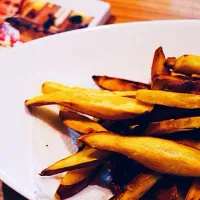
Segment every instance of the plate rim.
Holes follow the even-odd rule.
[[[183,23],[190,24],[195,23],[193,24],[198,24],[200,23],[200,19],[176,19],[172,20],[157,20],[145,21],[129,22],[116,24],[104,25],[83,29],[70,31],[71,32],[66,32],[48,36],[49,37],[45,37],[30,41],[22,45],[18,46],[14,48],[8,49],[8,51],[2,51],[0,54],[1,57],[4,53],[9,53],[12,51],[17,52],[18,50],[17,49],[23,48],[27,48],[32,45],[36,45],[41,42],[50,40],[50,41],[55,38],[62,37],[67,37],[67,35],[78,34],[89,32],[94,32],[105,31],[108,29],[112,29],[125,28],[131,26],[143,26],[157,24],[158,26],[164,24],[178,24],[178,25]],[[28,199],[35,199],[35,194],[27,191],[22,188],[7,174],[0,168],[0,180],[11,188],[18,193]]]

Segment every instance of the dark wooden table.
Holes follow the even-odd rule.
[[[111,4],[112,16],[107,24],[120,23],[138,21],[158,20],[175,19],[200,19],[200,0],[103,0]],[[0,200],[26,200],[14,191],[4,184],[0,183]]]

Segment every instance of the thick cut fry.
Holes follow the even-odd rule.
[[[79,140],[87,144],[92,147],[99,149],[117,152],[125,155],[135,160],[141,164],[155,171],[162,173],[183,176],[189,176],[200,177],[200,155],[199,151],[193,148],[171,141],[163,139],[151,137],[127,137],[105,132],[102,132],[97,134],[97,133],[79,136]]]
[[[71,197],[78,193],[82,190],[87,187],[94,177],[98,172],[100,168],[95,166],[91,166],[93,167],[88,167],[67,172],[65,176],[61,179],[60,184],[54,196],[56,200],[63,200],[67,198]]]
[[[45,169],[39,174],[42,176],[49,176],[67,171],[81,168],[94,165],[95,164],[99,164],[105,161],[111,154],[111,153],[106,151],[102,151],[96,150],[92,148],[87,148],[83,150],[70,156],[59,161],[51,165]]]
[[[152,104],[162,105],[171,107],[186,108],[191,109],[200,108],[200,95],[186,94],[180,93],[170,92],[155,90],[147,90],[141,89],[143,90],[138,90],[136,93],[136,99],[145,103]]]
[[[156,77],[154,81],[154,89],[157,90],[161,90],[175,92],[185,93],[200,94],[200,80],[197,80],[193,78],[188,77],[172,76],[162,75],[160,75]]]
[[[92,94],[98,95],[115,96],[130,97],[135,97],[136,93],[133,91],[113,91],[113,92],[106,90],[93,89],[89,89],[78,87],[69,87],[65,85],[59,84],[61,83],[51,82],[44,82],[42,86],[42,92],[45,94],[52,93],[58,91],[62,91],[69,92],[73,91],[76,92],[80,92],[78,91],[84,92],[89,95],[94,95]]]
[[[172,83],[183,82],[184,80],[183,78],[175,77],[177,76],[163,75],[158,75],[154,77],[153,88],[155,90],[159,89],[159,90],[161,89],[166,85],[170,83]]]
[[[150,85],[138,82],[128,80],[124,79],[117,78],[105,76],[94,76],[96,75],[92,76],[93,79],[98,86],[104,89],[112,91],[135,91],[139,89],[150,89]]]
[[[178,73],[187,74],[185,75],[199,74],[200,76],[200,56],[196,55],[184,55],[177,58],[176,59],[174,63],[174,58],[168,58],[165,63],[165,66],[172,69],[174,71]]]
[[[68,127],[80,133],[81,134],[86,134],[94,132],[105,131],[107,130],[104,127],[90,119],[85,116],[81,115],[66,108],[62,108],[64,109],[61,109],[59,114],[64,124]]]
[[[162,47],[160,47],[155,51],[152,65],[151,70],[151,74],[152,88],[154,88],[154,81],[156,77],[156,76],[161,75],[170,75],[170,71],[169,69],[164,67],[165,57]]]
[[[47,94],[30,99],[25,102],[26,106],[40,106],[54,104],[58,104],[69,108],[76,111],[90,115],[96,117],[106,119],[111,119],[115,120],[131,118],[135,116],[152,110],[153,106],[148,104],[141,103],[135,99],[127,98],[128,97],[108,96],[92,95],[88,95],[83,92],[79,91],[78,93],[73,91],[69,92],[58,91],[53,93]]]
[[[200,198],[200,179],[198,178],[196,178],[193,182],[186,196],[185,200],[199,200]]]
[[[149,190],[150,190],[153,185],[160,179],[161,175],[157,173],[150,172],[148,173],[141,173],[132,179],[125,187],[124,191],[121,192],[110,199],[111,200],[138,200]]]
[[[188,131],[196,129],[200,129],[200,116],[196,117],[194,117],[182,118],[174,120],[174,119],[157,122],[150,123],[147,129],[145,130],[144,135],[153,135],[160,134],[158,135],[164,134],[168,134],[185,131]]]
[[[174,92],[185,93],[196,94],[200,95],[200,80],[196,81],[185,81],[181,82],[173,83],[172,82],[165,85],[161,88],[161,90]]]

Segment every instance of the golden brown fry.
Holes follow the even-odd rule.
[[[198,117],[192,117],[182,118],[174,120],[175,119],[161,121],[159,122],[154,122],[150,123],[147,129],[145,130],[144,135],[153,135],[160,134],[158,135],[165,134],[170,134],[183,131],[187,131],[191,130],[198,129],[200,128],[200,116],[196,116]]]
[[[126,185],[124,190],[110,199],[111,200],[128,200],[126,199],[133,200],[137,200],[141,198],[146,192],[150,190],[153,185],[159,180],[161,176],[159,173],[150,172],[148,173],[141,173],[135,177]]]
[[[99,170],[99,167],[95,166],[90,167],[86,167],[81,169],[77,169],[72,171],[67,172],[65,176],[61,179],[60,184],[54,196],[56,200],[63,200],[67,198],[71,197],[78,193],[82,190],[87,187]]]
[[[104,89],[112,91],[135,91],[139,89],[150,89],[150,85],[138,82],[128,80],[124,79],[117,78],[105,76],[94,76],[96,75],[92,76],[93,79],[98,86]]]
[[[152,105],[141,103],[135,99],[125,97],[113,96],[89,95],[83,92],[79,91],[78,93],[73,91],[69,92],[58,91],[53,93],[47,94],[41,95],[43,96],[38,96],[32,99],[26,100],[25,105],[28,106],[40,106],[54,104],[65,106],[73,110],[86,114],[99,118],[106,119],[110,119],[114,120],[125,119],[131,118],[139,114],[151,111],[153,107]]]
[[[184,55],[177,58],[173,57],[165,58],[162,47],[159,47],[154,54],[151,71],[151,85],[108,76],[94,76],[92,77],[98,86],[106,90],[71,87],[54,82],[45,82],[42,86],[42,91],[44,95],[30,99],[25,102],[25,106],[39,106],[55,104],[59,105],[60,109],[60,117],[63,123],[68,127],[82,134],[79,138],[77,145],[80,145],[81,150],[70,156],[52,164],[41,172],[40,176],[49,176],[68,171],[61,181],[59,186],[55,194],[55,198],[61,200],[75,195],[87,186],[100,169],[101,165],[111,158],[114,152],[121,154],[131,162],[126,161],[124,165],[130,168],[125,168],[122,164],[118,165],[112,161],[112,167],[116,166],[113,175],[113,185],[118,186],[117,195],[111,198],[113,200],[139,200],[165,173],[170,178],[175,176],[194,177],[194,181],[189,190],[185,200],[200,200],[200,140],[186,139],[181,138],[181,134],[172,135],[173,139],[163,139],[150,136],[171,134],[184,131],[192,131],[200,128],[200,56],[194,55]],[[176,183],[173,180],[163,187],[159,184],[159,191],[154,198],[156,200],[181,200],[177,188]],[[139,163],[137,166],[143,165],[155,171],[153,172],[145,172],[140,169],[138,174],[137,170],[134,168],[134,176],[128,171],[134,167],[130,163]],[[124,135],[117,135],[106,130],[108,122],[108,129]],[[141,132],[143,136],[124,136],[132,133],[136,135]],[[129,178],[134,177],[128,184]],[[135,131],[131,132],[131,128],[135,128]],[[119,163],[123,161],[123,159],[119,159]],[[124,184],[127,184],[123,190]]]
[[[177,143],[173,141],[163,139],[151,137],[146,137],[122,136],[106,132],[102,132],[100,133],[96,133],[79,136],[79,140],[94,148],[102,150],[112,151],[120,153],[125,155],[135,160],[141,164],[155,171],[162,173],[183,176],[193,176],[200,177],[200,155],[199,151],[193,148]]]
[[[45,169],[39,174],[42,176],[49,176],[67,171],[81,168],[89,166],[93,166],[95,164],[99,164],[105,161],[111,154],[111,153],[106,151],[102,151],[96,150],[92,148],[86,148],[79,152],[74,154],[55,163],[51,165]]]
[[[170,71],[169,69],[164,67],[165,57],[162,47],[160,47],[155,51],[152,65],[151,70],[151,74],[152,88],[154,88],[154,81],[156,77],[156,76],[161,75],[170,75]]]
[[[81,134],[86,134],[94,132],[105,131],[107,130],[102,126],[96,122],[88,118],[87,117],[72,111],[67,108],[62,108],[64,109],[61,109],[59,114],[64,124],[68,127],[80,133]]]
[[[178,57],[173,64],[171,62],[169,65],[169,60],[172,60],[172,58],[168,58],[165,63],[165,66],[172,69],[173,71],[184,74],[189,75],[196,74],[200,75],[200,56],[196,55],[183,55],[179,57]]]
[[[44,82],[42,86],[42,92],[45,94],[52,93],[57,91],[74,92],[80,92],[78,91],[84,92],[88,95],[94,95],[92,94],[98,95],[115,96],[130,97],[135,97],[136,93],[133,91],[113,91],[113,92],[106,90],[93,89],[89,89],[78,87],[69,87],[65,85],[59,84],[61,83],[51,82]]]
[[[198,178],[196,178],[193,182],[186,196],[185,200],[199,200],[200,198],[200,179]]]
[[[191,109],[200,108],[200,95],[187,94],[183,93],[168,92],[164,91],[154,90],[149,90],[141,89],[143,90],[138,90],[136,93],[136,99],[145,103],[152,104],[162,105],[171,107],[186,108]]]

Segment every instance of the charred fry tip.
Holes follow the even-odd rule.
[[[55,170],[51,169],[53,170],[47,168],[40,172],[39,175],[42,176],[51,176],[65,172],[68,170],[69,170],[73,169],[69,167],[68,169],[64,168],[54,169]]]
[[[63,172],[61,168],[61,171],[60,169],[56,170],[50,170],[47,168],[43,170],[38,174],[41,176],[50,176],[58,174]]]
[[[160,53],[164,54],[163,49],[163,48],[164,47],[160,46],[156,49],[155,54],[156,56],[160,54]]]
[[[32,113],[33,107],[31,105],[27,105],[26,103],[27,99],[24,103],[25,103],[25,107],[28,111],[28,112]]]
[[[160,45],[157,49],[157,51],[163,51],[163,47],[161,46]]]
[[[43,170],[38,174],[41,176],[47,176],[48,174],[45,168],[44,170]]]
[[[93,74],[92,78],[94,81],[98,81],[100,78],[100,76],[94,75]]]
[[[33,109],[33,106],[31,105],[29,105],[29,100],[25,100],[24,104],[25,104],[26,109],[31,113]]]
[[[41,176],[52,176],[63,172],[68,171],[64,169],[52,170],[45,169],[38,174]]]

